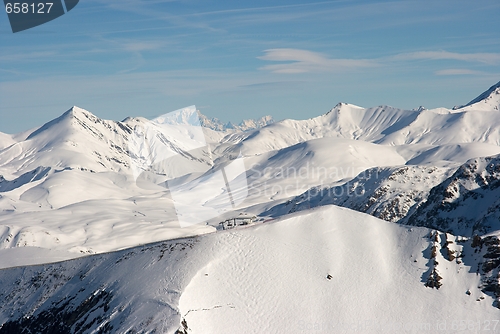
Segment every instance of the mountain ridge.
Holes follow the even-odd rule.
[[[236,333],[243,332],[296,333],[314,330],[339,333],[362,331],[369,333],[410,331],[454,333],[463,322],[479,330],[500,318],[500,110],[488,109],[496,102],[497,87],[483,99],[461,109],[402,109],[386,106],[364,108],[340,102],[327,113],[305,120],[285,120],[268,124],[270,118],[244,122],[238,127],[205,117],[192,106],[151,120],[131,116],[120,122],[104,120],[76,106],[38,128],[15,136],[0,134],[0,282],[0,333],[49,333]],[[187,227],[180,222],[190,217],[201,218]]]
[[[409,209],[426,198],[429,188],[415,192],[389,180],[371,184],[356,178],[359,173],[371,168],[389,168],[395,172],[409,166],[399,180],[413,182],[425,179],[425,174],[434,167],[444,170],[431,179],[441,181],[439,175],[454,170],[471,158],[500,154],[500,111],[487,112],[415,109],[407,110],[384,106],[365,108],[340,102],[327,113],[307,120],[285,120],[265,125],[257,129],[216,131],[202,126],[201,140],[198,126],[191,125],[188,118],[149,121],[144,118],[128,118],[121,122],[103,120],[89,112],[76,106],[27,135],[27,139],[18,139],[0,151],[0,247],[36,246],[81,252],[100,252],[133,245],[142,238],[152,241],[196,232],[196,228],[183,230],[179,227],[173,201],[167,183],[201,184],[240,157],[246,168],[231,177],[247,180],[248,194],[242,204],[223,214],[229,218],[232,214],[247,213],[258,215],[289,201],[299,201],[303,207],[314,206],[297,197],[312,189],[334,189],[353,180],[374,190],[363,202],[330,199],[332,204],[344,205],[392,221],[397,221],[410,213]],[[222,203],[227,196],[224,185],[214,185],[203,194],[202,204]],[[143,229],[137,238],[121,238],[125,234],[134,229],[135,223]],[[206,222],[203,232],[213,231],[220,218],[215,217]],[[60,228],[71,221],[72,236],[67,238]],[[402,198],[396,198],[397,190],[383,191],[387,185],[401,190]],[[91,208],[99,208],[100,216],[91,215]],[[424,182],[425,187],[435,187],[435,181]],[[13,138],[7,135],[1,142],[8,144]],[[370,195],[378,196],[373,204]],[[390,178],[392,174],[386,172],[384,178]],[[75,190],[71,195],[66,194],[69,189]],[[183,124],[169,124],[177,120]],[[71,214],[76,209],[81,215]],[[100,237],[108,241],[99,243]]]
[[[462,106],[452,108],[455,110],[467,108],[472,109],[482,109],[486,106],[495,110],[499,110],[500,106],[500,81],[492,86],[490,88],[468,103]]]
[[[116,252],[95,255],[57,263],[1,270],[0,279],[3,289],[0,293],[0,333],[14,333],[28,330],[43,333],[75,332],[88,333],[144,332],[181,333],[223,333],[248,332],[301,333],[313,322],[336,320],[321,327],[329,332],[349,333],[354,328],[362,328],[365,333],[399,330],[405,324],[417,324],[413,329],[433,332],[445,320],[458,318],[479,321],[498,318],[499,310],[491,305],[498,302],[488,286],[481,283],[473,271],[493,241],[486,239],[475,242],[484,244],[484,250],[475,254],[470,240],[424,228],[399,226],[344,208],[331,206],[287,216],[268,224],[192,238],[179,239],[144,245]],[[424,285],[437,276],[437,288]],[[456,331],[447,327],[439,332],[451,333]]]

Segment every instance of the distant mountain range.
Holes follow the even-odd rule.
[[[188,181],[203,178],[241,156],[245,164],[249,190],[247,198],[235,211],[257,214],[268,211],[281,214],[288,213],[271,207],[307,208],[324,203],[342,205],[394,222],[410,219],[407,215],[425,202],[432,188],[446,181],[458,167],[470,160],[500,154],[500,111],[494,108],[500,106],[500,90],[498,83],[464,107],[451,110],[442,108],[430,110],[424,108],[405,110],[384,106],[366,109],[341,102],[327,113],[308,120],[285,120],[273,123],[269,116],[257,121],[244,121],[237,127],[197,114],[204,133],[200,143],[193,142],[196,128],[182,120],[185,115],[169,124],[159,124],[143,118],[128,118],[121,122],[103,120],[85,110],[75,107],[30,133],[15,135],[0,134],[0,210],[0,222],[5,228],[0,236],[1,248],[26,245],[96,252],[111,250],[117,248],[104,248],[98,237],[94,245],[88,235],[93,226],[102,229],[107,216],[115,217],[129,227],[129,222],[147,220],[150,228],[160,223],[162,233],[151,239],[149,229],[147,240],[157,240],[191,233],[184,229],[163,229],[165,221],[175,226],[176,216],[165,183],[170,180]],[[147,160],[132,148],[135,131],[148,125],[158,139]],[[362,197],[345,190],[344,196],[318,195],[304,201],[304,195],[315,189],[340,190],[353,184],[364,189]],[[145,196],[150,198],[146,205],[159,201],[158,207],[165,207],[167,216],[151,217],[137,206]],[[109,204],[103,216],[87,215],[85,207],[95,201]],[[61,231],[61,219],[76,229],[70,247],[64,243],[69,234]],[[118,248],[135,245],[137,241],[116,241],[113,232],[105,235],[115,241],[108,244]],[[147,177],[149,186],[138,185],[134,172],[137,166]],[[469,237],[475,230],[483,232],[491,229],[475,229],[477,219],[469,217],[469,231],[458,229]],[[40,232],[60,239],[56,244],[33,236]],[[219,190],[207,195],[206,202],[216,202],[225,191]],[[437,228],[436,223],[422,223],[418,217],[412,216],[411,223]],[[84,234],[75,233],[84,220],[87,227]],[[79,217],[70,206],[80,207],[84,216]],[[37,223],[34,233],[33,215],[44,223]],[[441,228],[457,234],[457,227]],[[109,225],[117,226],[114,218],[109,218]],[[144,212],[145,216],[137,215],[136,211]],[[299,169],[307,174],[298,175]],[[161,158],[161,163],[151,163]]]
[[[232,124],[231,122],[223,123],[219,119],[215,118],[209,118],[201,113],[199,112],[200,121],[202,126],[216,131],[235,130],[244,131],[256,129],[263,127],[275,122],[272,116],[267,115],[260,118],[256,120],[250,119],[244,120],[237,125]]]
[[[268,116],[235,125],[207,117],[191,108],[150,120],[139,117],[116,121],[104,120],[76,106],[37,129],[16,135],[0,134],[0,269],[40,263],[35,267],[0,270],[3,302],[0,306],[0,333],[23,332],[137,332],[204,333],[204,327],[215,333],[234,332],[239,321],[250,332],[300,332],[296,329],[341,313],[345,324],[355,320],[348,315],[360,312],[389,323],[400,319],[417,324],[429,318],[433,325],[452,316],[491,321],[500,317],[500,81],[463,107],[405,110],[387,106],[365,108],[341,102],[329,111],[312,119],[274,121]],[[220,232],[219,222],[240,217],[255,217],[256,225]],[[205,209],[218,214],[206,216],[203,223],[181,228],[179,214],[203,213]],[[129,287],[125,278],[129,268],[152,275],[142,287],[139,278]],[[179,212],[178,190],[192,199],[195,206]],[[315,310],[315,314],[298,321],[299,311],[285,311],[289,304],[306,313],[304,302]],[[408,313],[406,299],[414,301],[418,308]],[[281,328],[297,320],[296,327],[288,331]],[[61,264],[46,264],[65,259],[75,259]],[[227,295],[218,292],[221,286]]]

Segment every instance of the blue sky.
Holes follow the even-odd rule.
[[[6,13],[0,16],[0,132],[14,133],[38,126],[56,117],[74,105],[87,109],[102,118],[120,120],[128,116],[151,117],[194,104],[206,115],[233,122],[269,114],[278,119],[288,118],[305,119],[324,113],[341,101],[368,107],[384,104],[405,108],[453,106],[466,103],[500,80],[500,4],[498,0],[472,1],[468,0],[412,1],[250,1],[227,2],[208,0],[162,1],[158,0],[82,0],[71,12],[39,27],[12,34]]]

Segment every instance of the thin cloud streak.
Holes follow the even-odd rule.
[[[420,52],[405,53],[396,55],[391,58],[394,60],[455,60],[471,62],[477,62],[485,64],[492,65],[500,64],[500,53],[456,53],[445,51],[418,51]]]
[[[435,74],[441,76],[460,75],[482,75],[486,74],[486,73],[479,71],[470,70],[466,69],[446,69],[444,70],[440,70],[435,72]]]
[[[150,50],[154,50],[162,48],[165,44],[164,42],[146,41],[140,41],[138,42],[134,42],[124,43],[123,46],[124,50],[132,52],[137,52]]]
[[[362,68],[367,68],[381,66],[388,66],[398,63],[414,60],[453,60],[491,65],[500,64],[500,53],[456,53],[444,51],[427,51],[399,54],[392,56],[370,59],[340,59],[330,58],[326,55],[308,50],[285,48],[264,50],[264,55],[256,58],[264,61],[283,62],[288,63],[268,65],[258,68],[261,70],[269,71],[273,73],[286,74],[292,74],[314,72],[334,72],[344,70]],[[471,75],[486,74],[483,72],[464,69],[450,69],[435,72],[436,75],[461,75],[466,74]]]
[[[231,9],[215,11],[211,11],[198,13],[194,13],[186,15],[184,17],[192,16],[196,16],[215,15],[233,13],[242,13],[258,11],[267,11],[271,10],[284,9],[300,7],[307,7],[326,4],[338,3],[340,1],[322,1],[320,2],[315,2],[299,4],[285,5],[274,6],[258,7],[252,7],[235,9]],[[342,2],[347,2],[346,0]]]
[[[259,68],[261,69],[275,73],[288,74],[314,72],[337,71],[348,68],[360,68],[373,67],[378,65],[375,61],[363,59],[332,59],[322,54],[306,50],[294,49],[269,49],[264,51],[265,55],[257,58],[262,60],[271,61],[292,62],[284,64],[269,65]]]

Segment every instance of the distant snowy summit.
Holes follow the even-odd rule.
[[[198,111],[201,126],[217,131],[235,130],[242,131],[246,131],[256,129],[258,129],[275,122],[272,116],[268,115],[255,120],[256,119],[249,119],[241,121],[238,125],[236,125],[230,122],[224,123],[218,119],[214,117],[210,118],[204,115]]]

